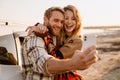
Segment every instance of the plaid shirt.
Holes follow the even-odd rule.
[[[44,40],[40,37],[38,37],[33,34],[31,35],[26,37],[23,43],[21,53],[22,51],[22,59],[23,71],[23,75],[25,79],[26,80],[51,80],[52,78],[53,77],[49,75],[51,74],[46,73],[48,72],[46,69],[45,65],[44,65],[47,60],[53,56],[49,55],[48,55],[45,45]]]

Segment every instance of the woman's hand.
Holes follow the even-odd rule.
[[[48,31],[47,27],[42,24],[38,23],[37,23],[33,26],[27,26],[29,27],[25,30],[28,31],[28,35],[29,35],[33,32],[34,32],[41,35],[41,34],[45,34],[47,31],[48,33]]]

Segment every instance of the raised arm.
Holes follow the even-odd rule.
[[[73,56],[71,57],[73,58],[65,59],[61,59],[51,58],[46,62],[47,66],[49,72],[55,74],[53,73],[58,73],[66,71],[77,70],[83,70],[88,68],[94,63],[98,60],[97,59],[96,52],[97,54],[95,47],[96,46],[93,46],[89,48],[85,51],[83,52],[79,51],[81,50],[76,50]]]
[[[32,32],[34,32],[38,34],[43,36],[43,35],[47,34],[45,33],[49,31],[48,30],[47,27],[42,24],[38,23],[37,23],[33,26],[27,26],[29,27],[25,30],[28,32],[28,35],[32,34]]]

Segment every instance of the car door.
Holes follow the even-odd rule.
[[[18,38],[12,33],[8,34],[2,35],[0,33],[0,80],[23,80],[22,75],[22,68],[20,64],[20,59],[21,61],[20,56],[20,51],[19,53],[20,49],[20,47],[19,43],[20,45]]]

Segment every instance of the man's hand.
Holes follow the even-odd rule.
[[[96,48],[97,47],[93,46],[87,49],[83,52],[79,51],[81,50],[76,50],[71,60],[72,63],[70,64],[74,64],[71,66],[74,67],[75,71],[76,69],[79,70],[83,70],[88,68],[94,63],[97,61],[97,55],[96,57],[97,53]]]

